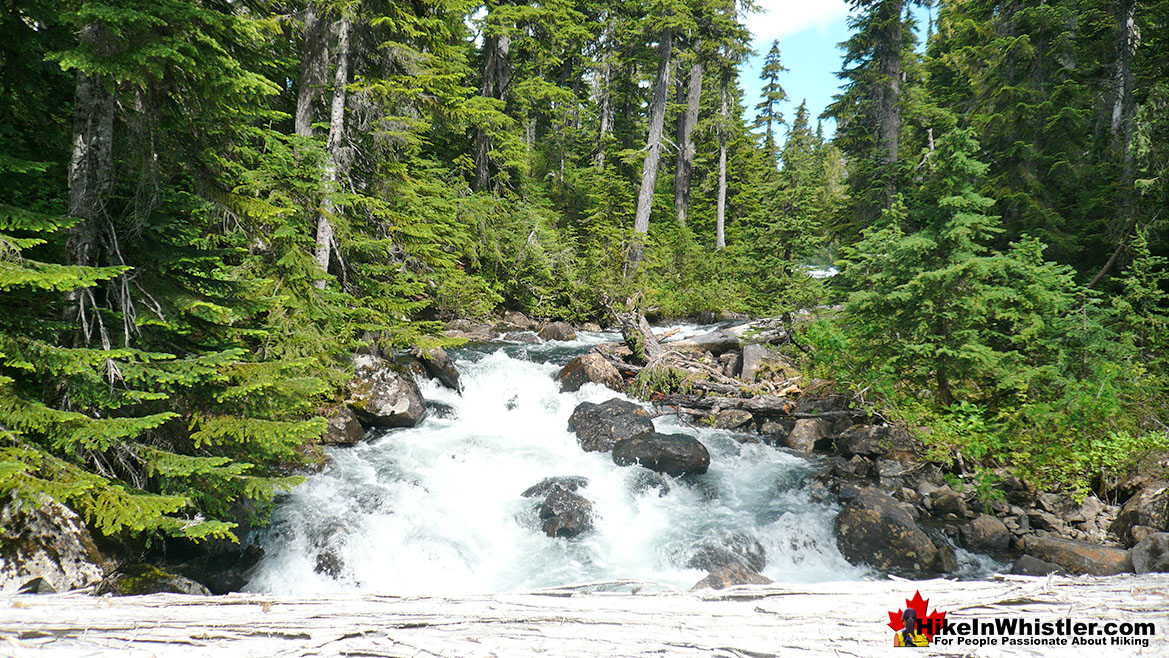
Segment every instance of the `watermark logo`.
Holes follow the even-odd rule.
[[[905,600],[906,608],[888,612],[889,620],[888,626],[895,632],[894,641],[894,646],[927,646],[933,641],[935,633],[942,628],[945,622],[945,612],[936,610],[930,613],[928,609],[929,599],[923,599],[919,591],[915,591],[914,598]]]

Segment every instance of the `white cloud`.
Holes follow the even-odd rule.
[[[847,0],[758,0],[760,12],[751,16],[747,20],[756,44],[766,44],[773,40],[796,34],[810,28],[822,28],[829,24],[840,20],[848,14],[849,9]]]

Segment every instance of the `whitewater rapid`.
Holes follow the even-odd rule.
[[[763,574],[780,583],[862,579],[868,572],[847,563],[836,549],[832,526],[837,507],[812,500],[808,486],[815,464],[803,457],[759,443],[741,443],[732,432],[686,426],[673,416],[654,419],[658,431],[696,435],[712,453],[709,473],[668,481],[664,488],[642,467],[617,467],[608,453],[585,453],[566,424],[576,404],[624,397],[592,383],[575,393],[560,393],[553,379],[561,363],[616,335],[583,333],[576,342],[527,345],[486,344],[452,351],[465,388],[462,396],[431,381],[419,382],[425,398],[436,406],[418,427],[379,432],[361,446],[331,449],[331,465],[279,500],[270,526],[254,537],[267,553],[247,589],[282,594],[351,591],[403,594],[457,594],[506,592],[597,581],[632,579],[688,589],[707,572],[685,566],[701,545],[756,541],[767,551]],[[586,476],[590,483],[579,492],[594,503],[594,531],[573,540],[548,538],[540,531],[534,500],[520,496],[525,489],[550,476]],[[688,335],[702,328],[683,327]]]

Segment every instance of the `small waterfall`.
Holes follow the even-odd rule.
[[[450,594],[513,591],[601,580],[638,579],[687,589],[707,573],[686,565],[702,546],[761,546],[767,558],[761,573],[777,581],[857,580],[867,572],[847,564],[836,548],[831,525],[837,508],[811,500],[806,484],[814,469],[806,459],[759,443],[741,443],[729,432],[684,426],[674,416],[654,419],[659,431],[695,434],[712,453],[708,474],[665,481],[645,469],[616,466],[608,453],[585,453],[566,427],[569,415],[580,401],[602,402],[617,395],[605,388],[589,384],[576,393],[561,393],[552,379],[560,364],[613,334],[584,334],[575,342],[526,345],[479,345],[452,352],[465,384],[463,396],[429,381],[421,383],[425,398],[450,408],[430,415],[416,428],[387,431],[354,448],[332,450],[332,464],[279,501],[271,525],[256,538],[268,552],[248,589],[255,591],[292,594],[329,591]],[[535,502],[519,494],[548,476],[586,476],[590,483],[578,492],[594,503],[594,531],[573,540],[547,538],[540,530]]]

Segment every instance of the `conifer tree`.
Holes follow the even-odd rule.
[[[777,126],[784,125],[784,118],[777,105],[787,99],[787,95],[779,80],[781,74],[789,69],[782,66],[779,44],[778,40],[774,40],[766,57],[759,77],[764,83],[761,90],[762,100],[755,106],[756,114],[756,127],[762,126],[765,130],[764,137],[764,151],[774,160],[778,151],[775,133]]]

